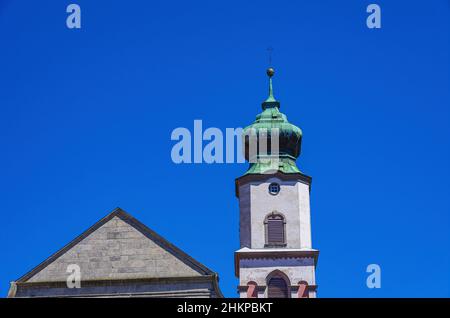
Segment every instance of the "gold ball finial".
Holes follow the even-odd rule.
[[[273,68],[271,67],[269,67],[266,72],[269,77],[272,77],[273,76],[275,72]]]

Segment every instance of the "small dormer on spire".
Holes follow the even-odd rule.
[[[273,68],[271,67],[269,67],[266,72],[269,78],[269,96],[262,104],[263,111],[264,110],[268,108],[272,108],[276,107],[278,108],[280,107],[280,103],[274,98],[273,91],[272,78],[275,72]]]

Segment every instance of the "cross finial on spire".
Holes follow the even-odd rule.
[[[272,78],[275,72],[271,65],[272,65],[272,56],[273,48],[269,46],[267,49],[269,56],[269,67],[266,71],[266,73],[269,78],[269,94],[268,98],[262,103],[263,109],[276,107],[278,108],[280,107],[280,103],[274,98],[272,82]]]
[[[270,45],[267,49],[268,53],[269,61],[269,67],[273,66],[272,65],[272,57],[273,49]]]

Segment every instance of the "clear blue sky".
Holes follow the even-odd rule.
[[[289,120],[302,128],[304,134],[302,154],[297,163],[303,172],[313,177],[312,200],[313,246],[321,251],[317,271],[320,297],[349,297],[450,296],[450,185],[450,65],[449,61],[450,7],[449,0],[419,1],[120,1],[73,1],[82,7],[82,30],[69,30],[65,25],[67,1],[23,1],[0,0],[0,195],[1,202],[0,257],[0,295],[5,296],[10,283],[52,254],[118,205],[219,274],[221,288],[226,296],[237,296],[232,254],[238,247],[238,203],[234,193],[234,179],[244,173],[248,164],[176,165],[171,162],[171,131],[178,126],[192,129],[194,119],[202,119],[205,127],[241,127],[252,123],[267,92],[267,46],[274,47],[275,94]],[[370,30],[365,26],[367,4],[380,3],[382,11],[382,29]],[[382,270],[382,289],[372,290],[365,286],[367,264],[378,263]]]

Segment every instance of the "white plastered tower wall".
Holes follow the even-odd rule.
[[[240,249],[235,253],[236,267],[236,273],[239,279],[238,291],[241,298],[246,298],[249,282],[256,283],[257,295],[259,299],[267,297],[267,283],[273,272],[284,276],[288,282],[288,291],[291,298],[298,298],[299,282],[307,283],[306,297],[312,298],[316,297],[316,291],[315,270],[318,254],[317,250],[312,249],[310,211],[310,191],[311,179],[303,174],[289,175],[278,173],[274,175],[243,176],[237,180],[237,194],[239,199],[240,217]],[[273,212],[280,213],[285,217],[285,237],[286,245],[282,247],[268,247],[266,243],[266,230],[264,222],[267,216]],[[280,192],[275,196],[267,190],[272,183],[280,184]]]
[[[273,212],[281,213],[286,219],[286,248],[298,249],[305,248],[311,248],[311,228],[310,215],[309,184],[299,181],[284,181],[279,178],[268,176],[268,180],[249,182],[240,186],[239,206],[241,211],[241,247],[248,247],[253,249],[264,248],[266,243],[264,220],[266,216]],[[280,185],[280,191],[276,196],[269,193],[268,188],[271,183],[276,183]]]

